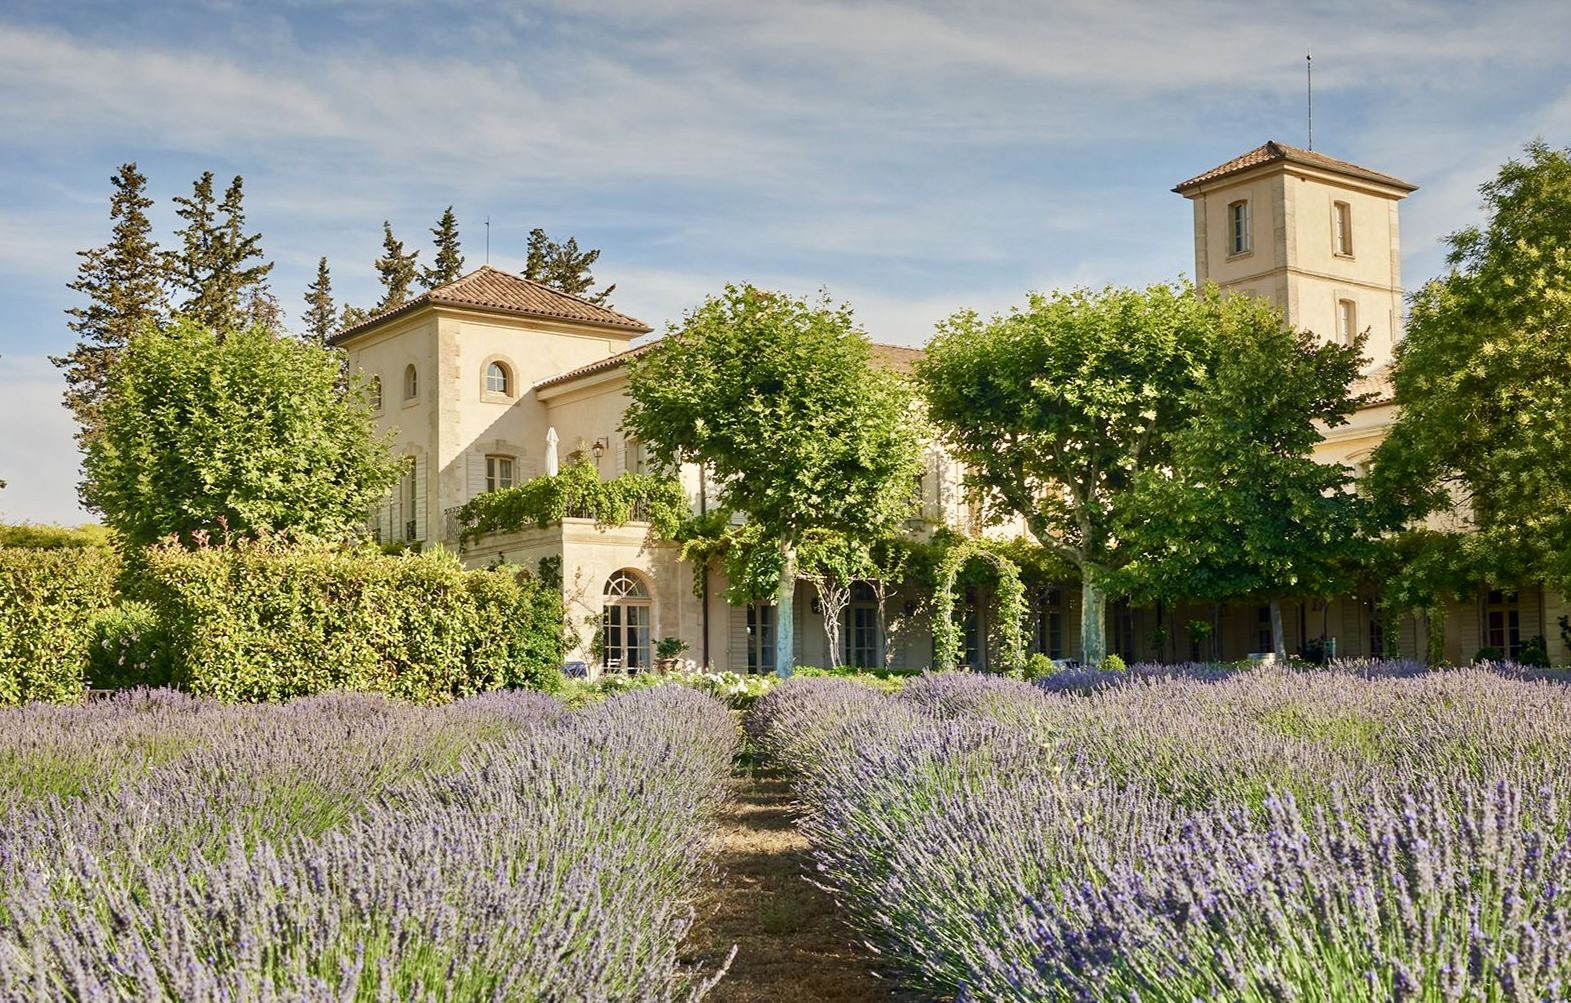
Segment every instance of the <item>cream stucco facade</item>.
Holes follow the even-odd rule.
[[[545,474],[554,444],[558,462],[592,461],[604,479],[643,468],[643,451],[620,427],[628,403],[626,362],[650,328],[636,319],[485,267],[338,336],[352,369],[380,382],[379,422],[411,465],[404,481],[372,517],[379,537],[460,550],[454,512],[472,497]],[[1398,204],[1416,188],[1392,176],[1270,142],[1176,187],[1193,205],[1196,279],[1273,301],[1291,324],[1337,341],[1367,332],[1365,386],[1374,399],[1343,425],[1327,430],[1316,459],[1361,471],[1395,415],[1387,372],[1402,329]],[[504,560],[533,568],[558,565],[569,624],[579,640],[569,662],[637,669],[651,662],[654,639],[673,636],[687,643],[686,659],[719,669],[770,671],[773,608],[729,606],[718,574],[705,585],[672,545],[655,540],[644,523],[609,528],[569,517],[544,529],[483,537],[460,551],[467,564],[481,566]],[[1114,602],[1108,612],[1108,650],[1130,658],[1236,657],[1269,648],[1269,625],[1257,604],[1137,608]],[[1383,630],[1374,594],[1297,604],[1284,619],[1290,650],[1324,636],[1345,656],[1423,650],[1423,625],[1411,621]],[[846,615],[844,660],[911,667],[929,665],[933,651],[919,595],[896,594],[879,610],[863,592]],[[1571,658],[1550,626],[1565,609],[1563,599],[1525,588],[1514,598],[1486,595],[1448,611],[1445,655],[1460,662],[1494,638],[1490,627],[1511,628],[1521,640],[1542,633],[1558,662]],[[961,487],[964,470],[940,448],[928,446],[915,534],[944,524],[966,534],[982,531]],[[1058,658],[1079,651],[1078,587],[1043,587],[1032,592],[1032,647]],[[795,632],[799,665],[829,662],[821,617],[805,583],[798,586]],[[968,658],[986,665],[987,595],[966,603]],[[710,504],[699,471],[689,466],[679,473],[695,512]],[[1197,645],[1184,630],[1195,619],[1215,624],[1214,637]],[[881,346],[884,364],[909,367],[914,350]],[[593,640],[609,622],[616,640],[606,656]],[[991,531],[1020,535],[1015,525]]]

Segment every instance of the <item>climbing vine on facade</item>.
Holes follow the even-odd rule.
[[[1025,592],[1018,568],[1009,558],[993,552],[974,539],[959,539],[945,551],[936,568],[932,630],[935,647],[935,662],[940,671],[956,669],[962,653],[961,628],[954,620],[955,584],[961,569],[972,560],[981,560],[992,564],[998,574],[997,599],[998,639],[1004,671],[1022,671],[1025,663],[1025,642],[1023,625],[1027,614]]]
[[[672,540],[690,514],[687,499],[679,481],[671,477],[625,473],[609,481],[601,481],[594,466],[587,461],[572,465],[555,475],[535,478],[520,486],[482,494],[470,500],[458,511],[463,545],[485,534],[515,532],[529,527],[544,528],[567,517],[592,518],[600,528],[623,525],[636,519],[650,522],[658,535]]]

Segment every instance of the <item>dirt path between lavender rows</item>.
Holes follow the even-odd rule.
[[[699,922],[688,942],[691,952],[701,957],[723,958],[734,943],[738,951],[727,976],[705,997],[706,1003],[782,1003],[786,1001],[824,1001],[828,1003],[899,1000],[890,983],[873,975],[871,956],[842,921],[828,895],[803,879],[809,864],[807,840],[795,829],[793,804],[787,783],[776,769],[744,765],[739,769],[737,793],[721,816],[717,842],[717,860],[722,872],[712,900],[700,907]]]

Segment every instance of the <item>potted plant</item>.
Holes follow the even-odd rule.
[[[662,671],[674,671],[679,665],[681,656],[690,646],[680,638],[669,636],[659,639],[656,643],[655,650],[658,668]]]

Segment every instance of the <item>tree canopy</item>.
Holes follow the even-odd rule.
[[[1374,548],[1367,501],[1352,490],[1351,474],[1343,465],[1318,463],[1312,454],[1325,429],[1343,424],[1361,401],[1351,389],[1359,375],[1361,343],[1350,346],[1320,342],[1312,333],[1289,329],[1272,303],[1252,297],[1230,297],[1213,330],[1212,358],[1189,389],[1188,419],[1170,435],[1168,461],[1139,472],[1128,504],[1118,514],[1117,534],[1128,552],[1120,578],[1121,590],[1149,599],[1261,600],[1270,602],[1274,649],[1279,658],[1286,657],[1281,614],[1282,598],[1332,595],[1348,588]]]
[[[174,534],[189,542],[196,531],[249,535],[266,530],[332,537],[353,534],[375,502],[395,483],[403,468],[374,436],[369,403],[359,382],[340,390],[340,359],[329,350],[255,327],[223,335],[181,318],[166,331],[151,330],[135,338],[111,371],[101,411],[102,431],[87,442],[83,497],[133,547]]]
[[[315,279],[309,286],[304,298],[308,308],[302,316],[306,327],[305,334],[308,340],[320,345],[326,344],[337,323],[337,317],[332,291],[328,260],[325,256],[320,258]]]
[[[277,330],[281,316],[266,283],[273,264],[264,261],[258,233],[246,233],[242,178],[236,175],[215,205],[214,175],[210,170],[194,182],[191,196],[176,196],[177,215],[187,223],[176,235],[181,243],[177,250],[164,252],[164,263],[171,287],[185,297],[175,306],[178,313],[212,331],[222,333],[258,324]]]
[[[745,514],[751,533],[773,545],[772,580],[778,583],[777,668],[788,675],[793,664],[792,609],[796,575],[796,551],[810,531],[823,530],[867,540],[888,533],[910,511],[912,482],[920,467],[911,391],[902,379],[873,362],[871,346],[846,306],[835,306],[824,297],[811,301],[743,285],[731,285],[689,313],[663,342],[630,365],[630,404],[623,421],[661,463],[699,462],[712,473],[720,507]]]
[[[50,358],[54,365],[65,370],[67,389],[65,401],[86,433],[96,426],[96,411],[103,394],[109,369],[132,338],[159,320],[165,308],[163,260],[153,236],[147,211],[155,203],[146,194],[146,179],[134,162],[123,164],[110,180],[114,190],[110,198],[111,241],[103,247],[81,251],[77,277],[68,288],[87,297],[87,304],[69,308],[69,327],[79,340],[69,355]]]
[[[1455,556],[1462,556],[1473,578],[1506,585],[1537,576],[1564,591],[1571,586],[1571,301],[1571,153],[1536,141],[1480,189],[1489,221],[1451,234],[1450,270],[1412,295],[1405,339],[1398,347],[1393,377],[1400,413],[1374,458],[1374,492],[1410,522],[1425,521],[1430,529],[1458,530],[1442,577],[1456,578]]]
[[[435,252],[434,266],[422,270],[421,278],[422,283],[428,290],[455,281],[463,274],[464,259],[461,249],[456,216],[452,206],[448,206],[431,232],[434,238]]]
[[[991,512],[1020,517],[1039,543],[1079,568],[1082,591],[1082,660],[1098,665],[1106,655],[1104,619],[1109,573],[1120,568],[1130,555],[1117,536],[1118,521],[1142,472],[1170,464],[1174,437],[1193,417],[1197,399],[1192,391],[1207,370],[1218,320],[1246,308],[1244,297],[1224,297],[1214,290],[1198,292],[1186,284],[1062,292],[1047,296],[1032,293],[1025,307],[985,320],[973,311],[961,311],[940,324],[917,371],[932,419],[955,457],[969,469],[969,484]]]
[[[595,282],[591,269],[602,253],[598,248],[580,252],[576,239],[572,237],[561,243],[549,238],[543,229],[537,228],[530,231],[527,248],[524,277],[600,305],[609,305],[608,299],[617,286],[613,284],[597,292],[591,292]]]
[[[419,251],[406,252],[404,243],[395,238],[389,221],[384,221],[383,257],[376,259],[375,266],[384,290],[383,297],[372,313],[378,313],[402,306],[407,300],[419,273],[417,262]],[[345,324],[349,322],[346,314]]]

